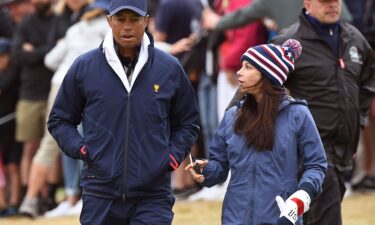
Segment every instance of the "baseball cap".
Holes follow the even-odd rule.
[[[142,16],[146,16],[147,14],[147,1],[145,0],[111,0],[109,7],[109,15],[112,16],[122,10],[127,9],[131,10]]]
[[[107,13],[109,10],[109,0],[95,0],[94,2],[90,4],[88,8],[89,10],[96,9],[102,9],[106,11]]]
[[[0,7],[7,6],[13,4],[26,2],[29,0],[0,0]]]
[[[10,53],[11,45],[11,40],[6,38],[0,38],[0,54],[6,53]]]

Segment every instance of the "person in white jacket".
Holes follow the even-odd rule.
[[[52,79],[48,102],[48,115],[51,109],[61,84],[69,68],[76,58],[82,54],[99,46],[110,29],[106,17],[109,2],[106,0],[97,0],[89,6],[88,11],[82,16],[81,21],[69,28],[64,38],[60,40],[57,44],[45,57],[44,63],[47,67],[55,72]],[[37,206],[37,197],[45,182],[47,173],[51,166],[46,166],[42,161],[49,160],[55,160],[60,151],[57,144],[46,128],[41,144],[40,148],[33,160],[31,172],[31,181],[25,198],[20,208],[20,213],[33,217],[38,215]],[[70,215],[79,215],[82,207],[81,201],[79,201],[80,191],[78,185],[80,170],[82,166],[80,162],[63,156],[63,164],[65,187],[65,191],[67,196],[67,200],[60,203],[58,207],[50,211],[45,213],[45,217],[52,217]]]

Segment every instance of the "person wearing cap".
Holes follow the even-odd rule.
[[[42,139],[41,144],[32,162],[30,175],[31,179],[25,198],[23,200],[19,210],[21,214],[31,217],[36,217],[42,213],[46,218],[79,215],[82,208],[82,201],[80,200],[81,192],[79,186],[79,178],[81,169],[83,164],[81,160],[72,159],[65,155],[62,155],[62,164],[65,192],[66,199],[56,207],[44,213],[39,211],[37,206],[42,203],[38,196],[42,191],[47,180],[48,175],[53,168],[57,157],[59,157],[60,150],[56,142],[47,130],[47,124],[45,124],[46,130]],[[81,18],[81,20],[73,25],[66,31],[66,35],[62,38],[52,50],[48,52],[44,59],[45,65],[50,69],[55,72],[51,82],[51,89],[49,93],[47,109],[47,118],[60,86],[69,68],[78,56],[88,51],[96,48],[102,42],[104,37],[109,30],[109,26],[107,20],[107,14],[109,3],[107,0],[97,0],[88,6]],[[86,2],[80,1],[81,4]]]
[[[3,167],[1,167],[6,169],[5,177],[10,178],[6,180],[9,185],[5,185],[5,187],[0,187],[0,217],[5,217],[14,216],[18,211],[18,207],[20,200],[20,164],[22,152],[22,148],[15,143],[15,112],[18,94],[17,93],[17,77],[14,73],[14,66],[11,61],[11,40],[6,38],[0,38],[0,115],[0,154],[2,158]],[[11,193],[8,197],[7,193]]]
[[[22,19],[28,15],[33,12],[33,8],[29,0],[0,0],[0,21],[2,21],[0,24],[0,37],[2,37],[11,38],[15,32],[18,24],[22,21]]]
[[[109,7],[108,23],[111,29],[106,35],[102,44],[97,48],[78,57],[69,69],[62,83],[51,111],[48,122],[48,129],[64,153],[70,157],[85,161],[81,175],[80,184],[83,190],[83,206],[80,218],[81,224],[89,225],[110,224],[142,224],[147,223],[165,225],[172,223],[173,215],[172,209],[175,200],[171,190],[171,171],[175,170],[188,154],[197,137],[199,129],[199,115],[195,93],[187,77],[177,59],[153,47],[153,37],[145,31],[148,20],[146,0],[111,0]],[[82,122],[84,138],[78,134],[77,125]]]
[[[190,171],[194,179],[204,186],[211,187],[226,179],[230,169],[231,175],[222,210],[222,224],[249,224],[253,225],[272,224],[282,225],[291,224],[303,224],[300,216],[308,210],[311,199],[315,198],[321,190],[321,186],[325,175],[327,163],[323,147],[317,128],[305,101],[290,97],[283,85],[289,74],[294,68],[294,62],[301,55],[302,47],[298,41],[292,39],[285,42],[282,46],[270,44],[260,45],[249,48],[241,57],[242,68],[236,73],[240,91],[245,96],[226,112],[209,147],[209,160],[197,160],[185,168]],[[193,170],[196,165],[200,166]]]

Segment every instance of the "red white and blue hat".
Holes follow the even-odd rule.
[[[282,86],[285,81],[286,81],[288,74],[294,70],[294,62],[298,59],[302,52],[302,47],[299,41],[293,39],[289,39],[281,46],[272,44],[268,44],[260,45],[253,47],[249,48],[241,57],[241,61],[246,60],[260,71],[273,85],[278,86]]]

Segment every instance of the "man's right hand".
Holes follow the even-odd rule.
[[[198,165],[201,171],[202,172],[205,167],[208,163],[208,160],[201,160],[197,159],[193,164],[189,164],[185,169],[185,171],[190,171],[191,175],[192,175],[193,179],[199,183],[202,183],[204,181],[205,177],[201,174],[197,173],[194,169],[194,166]]]

